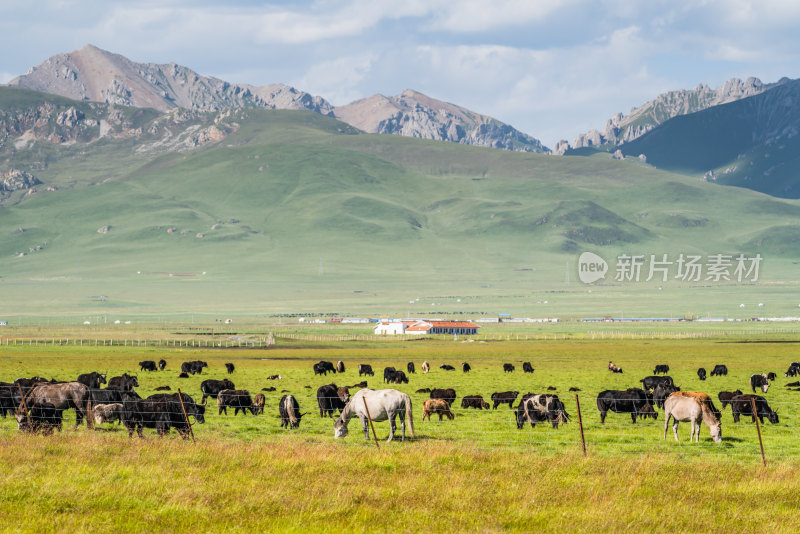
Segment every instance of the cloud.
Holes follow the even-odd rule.
[[[373,52],[359,55],[337,58],[329,61],[325,61],[312,65],[301,77],[291,81],[292,85],[299,87],[313,94],[325,95],[325,98],[335,105],[345,105],[363,96],[358,87],[369,74],[374,63],[378,60],[379,56]]]
[[[433,30],[445,30],[458,33],[465,32],[484,32],[492,30],[526,25],[541,22],[554,13],[567,6],[578,3],[574,0],[554,0],[539,2],[528,0],[496,0],[489,2],[482,0],[462,0],[455,2],[438,2],[433,10],[431,22],[428,27]]]

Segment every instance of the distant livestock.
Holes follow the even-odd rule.
[[[225,363],[225,366],[228,374],[232,374],[235,370],[235,367],[233,363]]]
[[[429,363],[426,361],[424,361],[421,367],[424,373],[428,373],[430,368]]]
[[[471,367],[469,363],[465,362],[463,362],[462,365],[462,370],[465,374],[466,373],[471,371]]]
[[[512,404],[518,398],[519,392],[517,391],[506,391],[504,392],[495,392],[491,395],[491,399],[493,403],[492,409],[496,409],[500,404],[508,404],[509,408],[513,408]]]
[[[117,421],[121,424],[122,418],[123,403],[113,403],[111,404],[98,405],[93,407],[93,412],[94,420],[97,425]]]
[[[784,376],[787,377],[793,377],[799,375],[800,375],[800,362],[792,362],[789,367]]]
[[[282,428],[294,429],[299,427],[303,415],[306,415],[300,412],[300,407],[295,397],[291,395],[285,395],[281,397],[278,405]]]
[[[531,363],[529,362],[524,362],[522,366],[524,374],[525,373],[534,373],[534,368],[533,368]]]
[[[181,365],[181,372],[191,374],[191,375],[198,374],[202,374],[202,369],[208,367],[207,362],[198,360],[196,361],[183,362]]]
[[[157,371],[157,365],[155,361],[150,360],[147,360],[139,362],[140,370],[143,371]]]
[[[452,406],[455,401],[457,397],[455,390],[451,388],[445,389],[432,389],[430,393],[430,399],[442,399],[448,402],[448,404]]]
[[[728,391],[722,391],[718,393],[718,398],[721,403],[721,409],[725,408],[727,404],[730,404],[731,399],[739,395],[741,395],[744,393],[738,389],[732,392]]]
[[[165,368],[167,363],[164,359],[160,359],[158,363],[158,368],[163,371]]]
[[[92,372],[79,375],[77,381],[83,384],[92,389],[99,389],[101,385],[106,383],[106,374],[102,374],[97,372]]]
[[[469,395],[462,398],[461,407],[462,408],[490,409],[490,404],[483,399],[481,395]]]
[[[344,373],[345,371],[345,367],[344,363],[340,360],[338,360],[336,366],[336,371],[339,373]]]
[[[134,376],[124,373],[120,376],[112,377],[108,382],[106,389],[111,389],[121,391],[131,391],[135,387],[139,387],[138,378]]]
[[[371,365],[367,364],[359,364],[358,368],[359,370],[359,376],[366,375],[370,376],[374,376],[374,373],[372,368]]]
[[[727,376],[728,372],[727,365],[717,364],[714,368],[710,374],[710,376]]]
[[[646,391],[653,389],[659,384],[663,384],[667,385],[674,386],[674,382],[672,378],[668,376],[649,376],[639,381],[643,384],[643,389]]]
[[[609,361],[608,366],[608,370],[614,373],[623,373],[622,368],[619,367],[611,361]]]
[[[349,389],[342,387],[337,387],[336,384],[326,384],[317,389],[317,398],[320,411],[320,417],[325,417],[327,416],[334,417],[334,412],[337,410],[341,412],[350,398]]]
[[[698,378],[702,381],[706,380],[706,372],[705,368],[701,368],[703,367],[699,368],[697,372]]]
[[[668,374],[669,372],[669,365],[662,364],[660,365],[656,365],[654,370],[653,373],[654,375],[661,374]]]
[[[510,363],[504,363],[503,365],[503,369],[505,373],[513,372],[515,369],[514,365]]]
[[[760,388],[763,393],[767,393],[770,385],[766,374],[755,374],[750,376],[749,382],[753,392],[755,394],[756,388]]]
[[[327,375],[327,372],[331,372],[336,373],[336,370],[332,362],[326,361],[321,361],[313,365],[314,375]]]
[[[245,390],[225,389],[218,392],[217,399],[218,415],[227,414],[227,408],[234,408],[234,416],[238,414],[240,410],[246,416],[246,411],[250,410],[253,415],[258,415],[249,392]]]
[[[454,371],[455,369],[456,368],[448,364],[444,364],[440,366],[440,369],[447,371]]]
[[[234,383],[228,379],[216,380],[218,379],[208,379],[201,383],[200,387],[202,394],[201,404],[205,404],[208,397],[216,398],[221,390],[236,390]]]
[[[407,365],[407,370],[409,374],[415,374],[415,366],[413,362],[408,362]]]

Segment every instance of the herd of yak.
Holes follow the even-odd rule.
[[[139,386],[137,377],[125,374],[107,379],[106,374],[93,372],[82,374],[74,381],[63,382],[40,377],[18,378],[12,383],[0,382],[0,415],[14,414],[20,430],[47,433],[61,429],[63,410],[76,410],[76,428],[86,419],[87,427],[117,421],[124,425],[131,437],[135,431],[141,438],[143,428],[153,428],[162,436],[173,428],[186,439],[193,421],[203,424],[207,399],[216,397],[219,415],[232,408],[235,415],[249,411],[255,416],[264,412],[266,397],[262,392],[252,397],[248,390],[238,390],[230,379],[207,379],[200,384],[202,397],[199,403],[186,393],[158,393],[143,399],[134,389]],[[595,400],[603,424],[609,411],[630,414],[633,424],[640,418],[658,418],[654,407],[663,408],[666,398],[680,390],[669,375],[669,365],[655,366],[653,375],[640,380],[642,387],[601,391]],[[521,429],[525,424],[550,423],[555,428],[571,419],[558,395],[526,393],[514,407],[519,391],[502,391],[491,394],[491,410],[505,403],[515,412],[517,427]],[[755,394],[757,389],[766,394],[775,373],[752,374],[749,384],[754,394],[743,394],[741,390],[718,392],[721,407],[731,406],[735,423],[742,415],[778,423],[778,416],[764,397]],[[317,389],[317,401],[321,417],[334,417],[336,411],[342,412],[350,400],[349,388],[367,388],[367,381],[344,387],[328,384]],[[457,396],[453,388],[426,388],[415,391],[431,396],[423,402],[423,420],[436,414],[441,418],[455,419],[452,408]],[[277,407],[282,427],[297,428],[303,415],[296,397],[284,390]],[[382,382],[389,384],[406,384],[410,381],[405,371],[386,366]],[[345,372],[344,363],[323,361],[313,364],[314,375]],[[480,395],[465,395],[461,401],[461,408],[490,409],[490,404]],[[203,361],[182,362],[180,378],[200,373],[209,365]],[[140,361],[141,371],[165,370],[166,361]],[[784,377],[800,376],[800,363],[792,362]],[[371,365],[358,365],[359,376],[375,376]],[[728,372],[726,365],[715,365],[710,376],[726,376]],[[609,361],[608,371],[621,374],[623,370]],[[410,361],[405,368],[408,374],[416,374],[415,364]],[[521,365],[525,373],[535,372],[529,361]],[[507,373],[516,371],[513,364],[505,363],[502,370]],[[701,367],[697,373],[699,380],[706,380],[706,371]],[[229,376],[236,369],[232,363],[225,363]],[[421,369],[426,373],[430,371],[429,362],[422,362]],[[440,365],[443,371],[455,371],[452,365]],[[465,361],[461,371],[470,372],[472,367]],[[276,392],[276,387],[264,387],[263,392]],[[280,375],[271,375],[268,380],[282,379]],[[786,385],[800,388],[800,381]],[[168,391],[171,387],[163,386],[155,390]],[[720,412],[711,404],[718,419]]]

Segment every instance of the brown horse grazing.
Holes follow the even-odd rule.
[[[30,407],[38,403],[51,403],[56,410],[65,410],[73,407],[76,412],[75,429],[83,422],[85,416],[88,429],[93,427],[92,422],[92,406],[90,389],[85,385],[79,382],[66,382],[64,383],[55,383],[37,384],[28,391],[25,396],[25,403],[21,403],[16,411],[16,417],[19,427],[26,418],[26,407]]]
[[[690,439],[699,442],[700,421],[702,420],[709,427],[712,439],[716,442],[722,442],[719,413],[708,395],[704,393],[694,392],[673,392],[666,400],[664,404],[665,421],[664,432],[664,439],[666,439],[667,430],[670,418],[674,419],[673,427],[674,437],[678,442],[677,429],[679,421],[690,421],[691,431]]]

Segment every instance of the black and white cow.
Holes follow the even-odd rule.
[[[120,423],[122,422],[123,403],[112,403],[108,404],[95,405],[93,408],[93,414],[95,423],[99,425],[104,423],[116,421]]]
[[[753,392],[754,394],[757,388],[761,388],[763,393],[767,393],[770,385],[766,373],[758,374],[751,375],[749,382]]]
[[[159,370],[164,370],[167,364],[167,363],[164,359],[160,359],[158,363],[158,366]]]
[[[784,376],[787,377],[793,377],[799,375],[800,375],[800,362],[792,362]]]
[[[283,395],[280,400],[278,407],[281,420],[281,427],[291,429],[298,428],[302,418],[305,414],[300,412],[300,407],[295,397],[291,395]]]
[[[557,395],[543,394],[528,394],[524,395],[517,408],[516,417],[517,425],[518,429],[522,429],[526,420],[533,428],[538,423],[550,422],[555,430],[559,424],[568,422],[570,418],[563,404]]]

